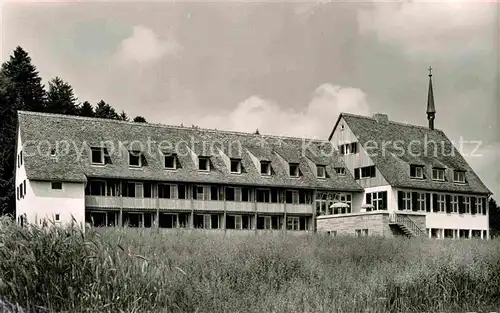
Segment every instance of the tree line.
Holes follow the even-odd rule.
[[[129,121],[129,117],[123,110],[119,113],[109,104],[102,99],[94,106],[87,101],[79,102],[74,93],[72,86],[59,77],[55,77],[48,82],[48,91],[43,84],[38,72],[29,55],[23,48],[18,46],[13,52],[9,60],[2,64],[0,71],[0,206],[1,214],[15,214],[15,167],[17,112],[19,110],[54,113]],[[490,225],[493,234],[500,234],[500,208],[493,198],[489,199]],[[131,121],[138,122],[146,122],[143,116],[137,116]]]
[[[123,110],[119,113],[108,103],[103,100],[94,105],[87,101],[79,102],[71,85],[60,77],[52,78],[48,83],[48,89],[44,86],[38,72],[29,55],[23,48],[18,46],[13,52],[8,60],[1,65],[0,74],[0,213],[5,214],[15,214],[15,166],[17,118],[17,110],[52,113],[130,121],[129,117]],[[131,121],[146,123],[145,117],[137,116]]]

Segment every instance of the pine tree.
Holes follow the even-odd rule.
[[[94,110],[91,104],[87,101],[85,101],[79,106],[78,110],[78,114],[79,116],[90,117],[94,117],[95,115]]]
[[[69,84],[65,82],[59,77],[56,77],[49,82],[49,89],[47,95],[47,100],[46,111],[50,113],[55,113],[72,115],[76,115],[78,112],[78,108],[76,105],[76,98],[74,94],[73,89]]]
[[[35,66],[31,63],[31,59],[25,50],[18,46],[14,51],[9,60],[2,65],[2,70],[5,76],[12,82],[16,96],[20,102],[18,109],[32,111],[44,111],[46,94],[40,78]]]
[[[133,122],[144,123],[146,123],[146,119],[144,117],[140,116],[136,116],[133,120]]]
[[[116,113],[115,109],[108,104],[106,103],[102,100],[100,100],[97,104],[95,111],[95,117],[101,118],[114,119],[119,119],[119,115]]]
[[[3,71],[0,71],[0,212],[13,214],[15,206],[14,170],[15,156],[16,129],[17,119],[17,110],[20,104],[16,91],[15,86],[4,73]]]
[[[122,111],[119,116],[119,119],[123,121],[129,121],[129,117],[128,116],[125,112],[125,111],[122,110]]]

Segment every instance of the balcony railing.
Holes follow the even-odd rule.
[[[287,213],[299,213],[312,214],[313,212],[313,208],[311,204],[286,204],[286,209]]]
[[[85,196],[85,203],[87,207],[100,208],[120,208],[121,206],[121,201],[119,197],[101,196]]]
[[[159,210],[162,211],[191,211],[191,200],[181,199],[170,199],[160,198],[158,202],[159,202]]]
[[[191,200],[183,199],[145,198],[98,196],[85,196],[85,203],[87,207],[96,208],[114,208],[135,209],[169,211],[206,211],[249,212],[255,212],[256,208],[259,213],[285,213],[285,203],[271,203],[251,202],[233,201]],[[286,209],[287,213],[296,214],[312,214],[313,209],[311,204],[290,204],[286,203]]]
[[[231,212],[254,212],[255,210],[254,202],[250,202],[232,201],[226,201],[226,211]]]

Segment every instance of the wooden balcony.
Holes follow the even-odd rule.
[[[224,201],[214,201],[206,200],[208,201],[198,200],[193,200],[193,209],[196,211],[224,211]]]
[[[253,202],[230,201],[229,201],[226,201],[226,211],[229,212],[255,212],[255,207]]]
[[[313,212],[313,208],[312,204],[286,204],[286,209],[287,213],[288,213],[295,214],[293,213],[300,214],[312,214]]]
[[[284,213],[285,209],[285,205],[282,203],[259,203],[258,201],[257,206],[257,213]]]
[[[166,199],[160,198],[159,201],[159,210],[162,211],[191,211],[191,200],[181,199]]]
[[[101,196],[85,196],[85,205],[86,207],[99,208],[120,208],[121,206],[121,201],[119,197]]]
[[[141,198],[123,197],[123,208],[126,209],[147,209],[156,210],[156,199],[154,198]]]

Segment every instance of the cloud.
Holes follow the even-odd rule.
[[[169,123],[179,124],[184,123],[185,125],[194,124],[204,128],[211,128],[249,132],[253,132],[257,129],[264,134],[269,134],[326,139],[330,132],[340,112],[349,112],[364,115],[369,114],[369,108],[365,93],[358,88],[344,87],[327,83],[320,86],[315,90],[309,103],[303,110],[284,108],[274,101],[269,99],[264,99],[255,95],[248,98],[238,104],[233,111],[205,116],[175,117],[168,117]]]
[[[475,2],[464,0],[452,0],[444,1],[417,1],[394,3],[376,3],[372,9],[363,9],[358,11],[358,22],[360,34],[373,34],[381,41],[398,45],[410,53],[433,52],[445,52],[460,49],[490,49],[494,37],[495,13],[494,4]],[[477,30],[486,28],[486,32],[477,37]],[[488,26],[492,33],[489,35]]]
[[[138,25],[133,28],[133,32],[131,36],[123,40],[119,45],[116,57],[119,63],[123,63],[134,62],[142,64],[155,61],[165,56],[175,56],[180,52],[181,46],[172,37],[164,41],[159,39],[152,30],[142,25]]]

